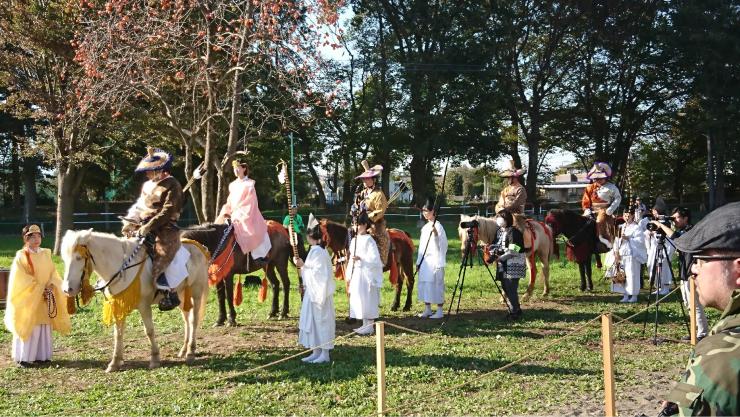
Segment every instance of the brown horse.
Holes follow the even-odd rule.
[[[272,289],[272,305],[269,317],[277,317],[279,308],[279,295],[282,283],[283,299],[283,305],[280,317],[287,318],[289,310],[289,296],[290,284],[287,267],[288,261],[291,256],[291,248],[287,231],[280,223],[268,219],[266,222],[272,247],[267,256],[269,260],[266,266],[257,265],[250,256],[243,254],[237,245],[234,251],[234,265],[223,280],[217,284],[217,292],[219,304],[219,314],[216,325],[223,325],[226,321],[226,304],[228,300],[229,312],[229,319],[228,323],[231,327],[236,325],[236,312],[234,307],[233,294],[234,287],[233,274],[246,274],[263,269]],[[194,240],[206,246],[211,253],[216,250],[226,228],[227,224],[218,224],[206,223],[201,225],[192,227],[182,232],[181,237]],[[275,269],[279,272],[280,279],[276,276]]]
[[[408,233],[399,229],[388,228],[392,251],[385,266],[383,271],[390,271],[390,281],[396,291],[395,299],[390,310],[397,311],[400,305],[400,297],[404,280],[399,280],[399,270],[404,275],[407,288],[407,297],[402,311],[410,311],[412,303],[412,295],[414,283],[413,262],[414,244]],[[336,267],[335,274],[338,278],[344,279],[344,269],[350,241],[347,227],[343,225],[323,218],[320,222],[322,234],[322,239],[332,251]]]
[[[530,219],[525,219],[521,216],[515,216],[515,221],[517,227],[525,230],[524,238],[527,251],[526,261],[530,274],[530,281],[523,300],[527,300],[531,297],[536,279],[537,273],[536,259],[539,259],[542,266],[543,284],[543,296],[549,295],[549,259],[554,254],[552,232],[546,224]],[[493,243],[499,228],[494,219],[480,216],[471,216],[461,215],[461,222],[478,221],[478,233],[479,241],[487,245]],[[458,226],[458,231],[461,243],[461,250],[464,249],[464,245],[467,238],[467,229]]]
[[[561,234],[567,238],[566,249],[566,253],[568,260],[578,263],[579,268],[580,278],[580,291],[593,291],[591,259],[595,254],[598,264],[598,255],[596,249],[596,223],[592,219],[585,217],[577,212],[559,209],[551,209],[544,220],[553,229],[553,239]]]

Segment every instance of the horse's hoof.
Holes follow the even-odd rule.
[[[195,354],[193,353],[191,353],[186,356],[185,361],[187,365],[193,365],[195,361]]]
[[[406,312],[411,311],[411,307],[410,305],[408,306],[404,306],[403,311]]]
[[[120,370],[122,366],[122,364],[116,363],[111,362],[106,369],[106,371],[104,372],[109,373],[116,372]]]
[[[281,320],[290,318],[288,317],[290,316],[286,313],[282,313],[284,314],[281,314],[279,318]]]
[[[394,305],[391,307],[391,311],[398,311],[399,307],[398,305]]]
[[[227,326],[230,327],[237,327],[238,325],[236,321],[237,320],[229,320]]]
[[[155,361],[150,361],[149,365],[149,369],[155,369],[160,367],[160,365],[161,365],[159,360]]]
[[[214,329],[216,327],[221,327],[225,325],[225,321],[220,321],[220,320],[213,324]]]
[[[178,352],[177,357],[179,358],[183,358],[185,356],[186,352],[186,347],[184,347]]]

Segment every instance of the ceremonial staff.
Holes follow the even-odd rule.
[[[292,209],[296,207],[293,203],[291,188],[291,182],[287,170],[287,163],[281,159],[278,177],[278,181],[285,186],[287,197],[287,201],[289,213],[289,227],[288,231],[292,250],[294,258],[298,258],[299,254],[297,245],[298,239],[294,227],[294,221],[295,215]],[[302,297],[303,293],[303,283],[301,275],[301,268],[296,265],[298,271],[299,283],[299,291]]]

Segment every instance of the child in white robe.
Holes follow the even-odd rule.
[[[374,334],[374,320],[379,317],[380,290],[383,282],[382,264],[377,246],[373,238],[367,233],[367,229],[371,223],[366,212],[362,212],[358,217],[357,226],[357,236],[352,239],[349,248],[349,260],[346,269],[349,292],[349,300],[350,318],[363,319],[362,326],[353,330],[360,335],[369,335]]]
[[[422,213],[428,223],[422,227],[417,258],[418,282],[418,299],[425,303],[425,311],[418,316],[424,318],[439,319],[443,318],[443,310],[445,286],[444,277],[446,262],[446,254],[448,247],[448,243],[445,231],[442,225],[434,219],[436,215],[433,198],[429,198],[422,209]],[[432,303],[437,305],[437,310],[433,313],[431,307]]]
[[[303,299],[299,322],[299,343],[305,347],[313,349],[313,353],[301,360],[308,363],[325,363],[330,361],[329,352],[333,347],[332,341],[335,337],[335,313],[333,299],[335,288],[331,259],[325,248],[321,246],[321,233],[318,222],[311,213],[308,224],[306,234],[310,247],[305,262],[296,256],[294,261],[300,272],[303,282]]]
[[[625,280],[624,284],[612,283],[612,291],[619,292],[625,294],[620,302],[625,303],[636,303],[640,289],[640,273],[641,265],[647,261],[647,251],[644,240],[645,232],[642,223],[638,224],[635,221],[633,208],[629,208],[624,211],[623,216],[625,223],[620,226],[620,236],[615,239],[613,250],[617,251],[620,262],[620,267],[624,272],[625,276]]]

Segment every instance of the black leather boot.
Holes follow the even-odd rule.
[[[163,297],[159,303],[159,307],[160,311],[169,311],[179,306],[180,302],[179,298],[176,291],[170,290],[171,291],[166,291]]]

